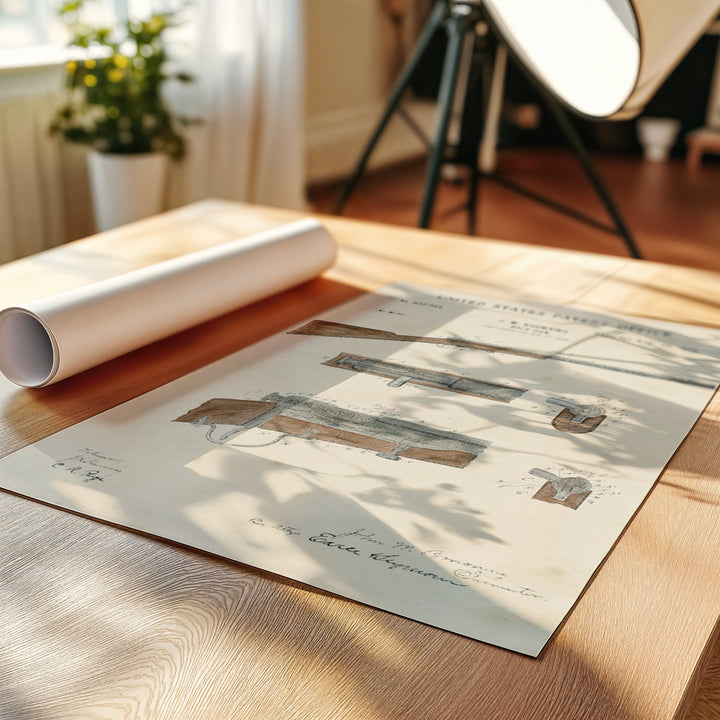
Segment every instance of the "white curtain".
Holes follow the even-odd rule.
[[[53,111],[60,99],[59,91],[62,75],[58,72],[40,71],[0,74],[0,263],[59,244],[65,240],[66,224],[63,193],[63,176],[58,145],[48,137],[47,129]]]
[[[171,99],[180,112],[199,119],[199,123],[185,130],[189,142],[188,153],[183,163],[175,168],[171,184],[171,205],[177,205],[205,197],[213,197],[300,209],[304,206],[304,49],[303,0],[198,0],[190,26],[192,30],[187,54],[189,69],[197,78],[195,83],[176,89]]]

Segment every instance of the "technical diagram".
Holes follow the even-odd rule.
[[[429,462],[463,469],[488,447],[489,442],[395,418],[359,412],[303,396],[271,393],[258,400],[214,398],[176,418],[174,422],[186,422],[201,426],[210,426],[206,436],[212,442],[220,444],[255,427],[309,440],[319,440],[374,451],[378,456],[391,460],[402,458]],[[217,425],[238,426],[219,437],[215,435]]]
[[[589,496],[592,490],[592,485],[586,477],[577,476],[563,477],[540,468],[532,468],[529,473],[548,481],[534,494],[533,498],[545,502],[561,504],[574,510]]]
[[[497,352],[537,359],[546,359],[546,355],[500,346],[485,344],[461,339],[423,336],[403,335],[388,331],[321,320],[315,320],[288,332],[292,334],[379,340],[403,342],[424,343],[457,347],[490,352]]]
[[[595,405],[586,405],[575,403],[571,401],[557,398],[549,398],[546,402],[565,408],[552,420],[552,426],[560,431],[575,434],[589,433],[596,429],[606,417],[602,407]]]
[[[528,391],[523,388],[477,380],[469,377],[425,369],[347,353],[341,353],[332,359],[323,363],[324,365],[390,378],[389,387],[399,387],[407,383],[416,384],[507,403],[521,396]]]

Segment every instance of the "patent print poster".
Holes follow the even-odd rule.
[[[535,657],[569,610],[713,394],[720,367],[720,334],[705,328],[656,323],[574,309],[457,295],[426,288],[398,286],[361,298],[0,460],[0,485],[19,493],[250,564],[412,619]]]

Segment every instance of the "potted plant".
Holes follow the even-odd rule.
[[[168,158],[181,158],[185,151],[185,140],[177,128],[188,121],[174,116],[162,97],[163,86],[168,80],[191,81],[192,76],[181,72],[169,73],[164,33],[177,23],[177,12],[157,13],[143,20],[129,19],[124,23],[113,26],[91,26],[84,19],[86,0],[71,0],[63,3],[58,13],[69,31],[73,58],[66,65],[67,100],[55,114],[50,127],[51,133],[62,135],[68,141],[87,145],[92,149],[88,155],[90,182],[98,230],[104,230],[163,210]]]

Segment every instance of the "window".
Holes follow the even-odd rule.
[[[0,48],[31,46],[51,43],[52,27],[53,23],[49,15],[48,3],[41,0],[0,0]]]
[[[67,33],[57,14],[57,10],[63,0],[0,0],[0,68],[18,67],[61,62],[65,58],[61,51],[67,40]],[[178,0],[90,0],[85,10],[90,24],[110,24],[116,19],[126,19],[129,13],[148,16],[153,10],[164,11],[178,6]]]

